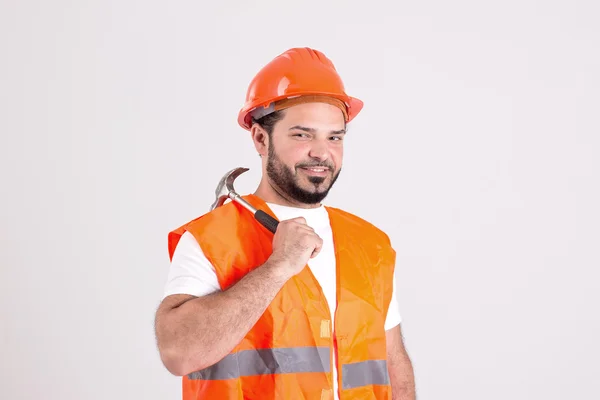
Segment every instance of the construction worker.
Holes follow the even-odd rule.
[[[249,85],[245,103],[239,113],[238,124],[249,132],[256,150],[262,159],[262,178],[255,192],[242,196],[249,204],[280,221],[274,233],[259,223],[252,212],[234,201],[227,202],[170,232],[168,245],[171,264],[164,296],[156,314],[156,336],[161,359],[168,371],[182,378],[183,399],[302,399],[313,400],[380,399],[415,400],[413,367],[403,344],[394,278],[395,252],[387,235],[372,224],[348,212],[322,204],[342,168],[343,146],[347,125],[362,110],[363,102],[347,94],[332,62],[321,52],[308,48],[293,48],[281,54],[262,68]]]

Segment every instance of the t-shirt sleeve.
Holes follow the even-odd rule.
[[[201,248],[192,234],[186,231],[181,237],[173,254],[166,284],[165,286],[163,298],[173,294],[186,294],[200,297],[221,290],[215,270],[213,266],[203,253]]]
[[[397,292],[396,287],[396,280],[394,276],[393,283],[393,288],[392,295],[385,323],[385,330],[391,329],[397,326],[401,321],[401,317],[399,309],[399,306],[396,293]]]

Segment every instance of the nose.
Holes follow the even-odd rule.
[[[311,143],[311,147],[308,155],[312,158],[317,159],[321,161],[324,161],[328,159],[330,155],[328,146],[327,141],[321,140],[315,140]]]

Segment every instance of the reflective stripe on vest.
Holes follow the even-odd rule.
[[[372,385],[386,385],[390,384],[386,360],[368,360],[365,361],[342,365],[342,389],[351,389],[363,386]]]
[[[294,348],[273,348],[267,349],[245,350],[230,354],[215,364],[202,370],[194,372],[187,376],[192,380],[225,380],[254,375],[313,372],[317,373],[330,372],[330,347],[296,347]]]

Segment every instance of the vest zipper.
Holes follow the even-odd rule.
[[[334,327],[333,340],[334,354],[335,364],[334,368],[336,368],[337,372],[337,378],[338,382],[337,383],[337,399],[341,400],[341,371],[338,367],[338,360],[337,341],[337,337],[335,332],[335,328]]]

